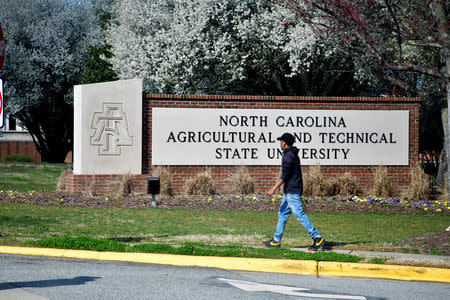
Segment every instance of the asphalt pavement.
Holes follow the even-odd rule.
[[[19,300],[55,299],[60,300],[80,300],[131,299],[135,300],[160,299],[184,300],[188,299],[205,300],[216,299],[214,300],[246,299],[250,300],[275,299],[283,300],[294,299],[315,300],[319,299],[398,300],[436,300],[447,299],[450,294],[450,284],[442,282],[392,280],[369,278],[322,276],[229,270],[220,268],[183,266],[86,259],[0,254],[0,299]]]
[[[132,253],[102,252],[79,250],[0,246],[0,253],[11,254],[88,259],[108,261],[121,261],[170,265],[206,267],[245,271],[270,272],[323,276],[339,276],[369,278],[382,278],[387,279],[441,282],[450,283],[450,256],[440,256],[413,254],[336,250],[335,252],[344,253],[367,257],[377,257],[394,258],[398,260],[403,260],[403,264],[388,264],[354,263],[299,260],[223,257],[194,256],[146,253]],[[307,249],[294,249],[301,251],[307,251]]]

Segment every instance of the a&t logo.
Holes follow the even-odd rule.
[[[95,112],[93,118],[91,127],[96,130],[90,138],[90,144],[93,146],[99,146],[98,151],[99,155],[121,155],[121,146],[133,146],[133,137],[129,134],[128,122],[126,114],[122,112],[122,103],[103,103],[103,112]]]

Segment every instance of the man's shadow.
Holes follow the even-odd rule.
[[[359,244],[362,242],[338,242],[325,240],[325,244],[323,247],[324,250],[330,251],[334,249],[334,247],[344,246],[346,245]],[[302,248],[307,248],[311,245],[303,245],[299,247]]]
[[[3,290],[19,288],[41,288],[59,286],[80,285],[97,280],[102,277],[79,276],[69,279],[56,279],[42,280],[32,281],[10,282],[0,282],[0,290]]]

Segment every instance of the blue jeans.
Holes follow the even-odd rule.
[[[285,226],[288,219],[291,213],[293,212],[295,216],[307,231],[311,238],[322,237],[310,221],[303,209],[302,204],[301,196],[298,194],[284,194],[282,202],[278,213],[279,217],[277,226],[276,231],[274,237],[274,241],[279,242],[281,241]]]

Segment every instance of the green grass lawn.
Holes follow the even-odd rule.
[[[222,247],[236,247],[259,246],[261,242],[274,233],[277,221],[277,211],[252,211],[231,210],[227,211],[151,208],[91,208],[59,206],[38,206],[4,202],[0,202],[0,244],[24,246],[35,245],[51,245],[48,239],[58,240],[61,246],[67,245],[67,237],[102,239],[126,244],[117,247],[129,251],[144,251],[157,248],[166,251],[180,251],[179,248],[195,252],[192,247],[201,247],[202,251],[210,251],[211,247],[220,252],[233,253],[238,250]],[[312,222],[334,249],[375,250],[402,250],[394,244],[409,237],[419,236],[433,232],[442,232],[448,227],[450,219],[448,215],[432,214],[354,213],[326,212],[316,212],[312,211],[307,214]],[[58,178],[67,164],[19,163],[0,163],[0,185],[2,189],[22,191],[54,189]],[[283,247],[306,247],[311,244],[311,240],[304,229],[295,218],[291,217],[287,224],[283,240]],[[272,252],[266,252],[271,258]],[[166,247],[178,248],[171,250]],[[282,254],[284,258],[290,255]]]
[[[277,212],[240,211],[236,210],[228,211],[172,209],[155,208],[143,209],[121,208],[86,208],[47,206],[37,206],[0,202],[0,244],[10,244],[23,245],[25,241],[34,240],[50,237],[73,236],[86,236],[96,238],[122,239],[127,238],[142,243],[155,242],[174,243],[195,242],[218,244],[258,245],[261,241],[274,232],[277,220]],[[370,214],[326,212],[310,212],[309,217],[326,239],[338,246],[352,245],[361,246],[380,245],[397,241],[413,236],[419,236],[429,232],[443,231],[448,225],[449,217],[444,215],[368,213]],[[312,242],[303,227],[292,216],[287,223],[282,246],[291,247],[306,247]]]
[[[62,172],[68,165],[66,164],[31,163],[16,163],[0,162],[0,187],[4,189],[16,190],[23,192],[33,190],[53,190],[56,186],[57,180]]]

